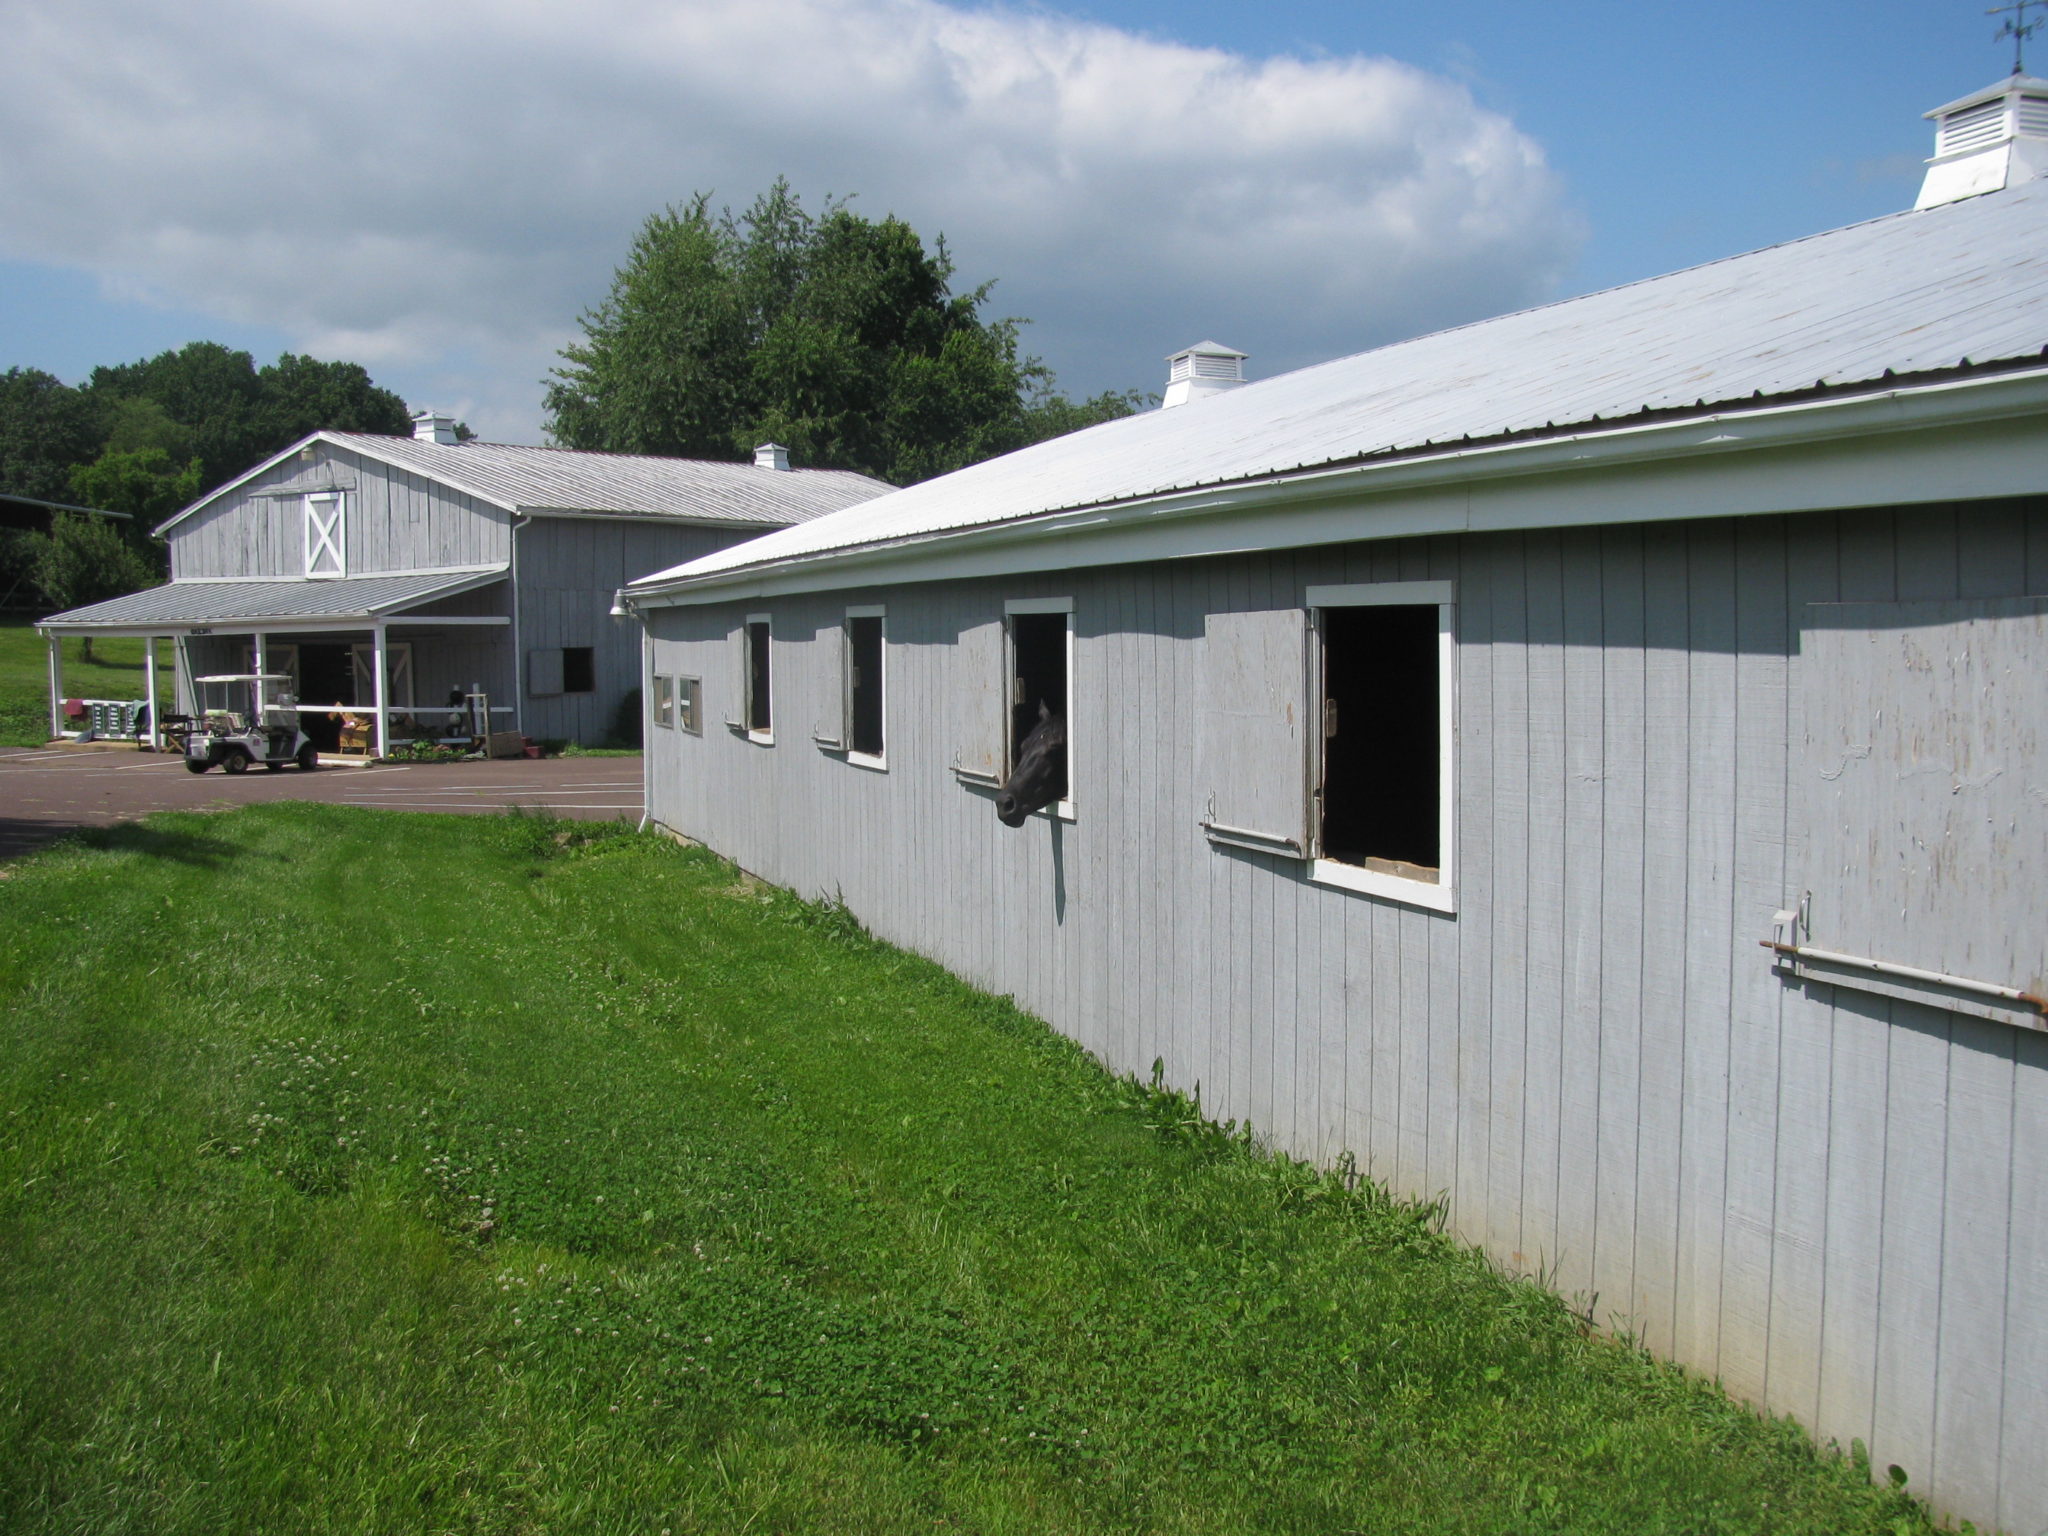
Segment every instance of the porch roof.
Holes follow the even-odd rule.
[[[45,631],[164,633],[189,626],[235,624],[270,628],[282,623],[325,624],[378,621],[430,600],[483,586],[508,576],[509,566],[503,564],[459,570],[399,573],[328,579],[262,580],[185,579],[55,614],[38,622]]]

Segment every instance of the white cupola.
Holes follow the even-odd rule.
[[[1169,377],[1160,408],[1167,409],[1242,386],[1242,364],[1248,354],[1206,340],[1169,356]]]
[[[1937,124],[1937,144],[1915,207],[1919,210],[2005,188],[2048,175],[2048,81],[2015,72],[2007,79],[1924,114]]]
[[[754,467],[786,472],[791,469],[788,450],[785,446],[771,441],[757,446],[754,451]]]
[[[429,409],[419,413],[412,418],[413,434],[416,440],[445,445],[455,445],[459,443],[455,420],[451,417],[436,413]]]

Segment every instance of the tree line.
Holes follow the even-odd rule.
[[[916,230],[893,216],[871,221],[837,198],[813,216],[781,179],[740,214],[712,211],[707,193],[648,217],[602,301],[580,318],[583,334],[543,383],[547,435],[558,447],[745,462],[762,441],[784,443],[798,467],[853,469],[902,486],[1142,408],[1151,398],[1131,389],[1073,401],[1059,390],[1051,370],[1020,347],[1021,320],[986,316],[992,282],[959,293],[943,236],[929,250]],[[408,435],[407,406],[357,364],[287,354],[260,369],[248,353],[203,340],[135,363],[99,367],[77,388],[30,366],[0,373],[0,493],[130,514],[128,524],[59,513],[48,530],[0,533],[0,604],[25,587],[53,609],[79,606],[162,580],[164,553],[149,531],[179,509],[318,429]]]

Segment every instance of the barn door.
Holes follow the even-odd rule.
[[[959,712],[953,727],[955,742],[951,767],[956,776],[971,783],[996,784],[1004,772],[1009,685],[1005,655],[1004,628],[1000,617],[992,615],[983,622],[962,629],[958,643],[957,699]]]
[[[1297,857],[1309,855],[1308,731],[1308,659],[1306,611],[1301,608],[1207,615],[1199,719],[1199,761],[1205,808],[1202,824],[1211,841]]]
[[[392,709],[411,709],[414,703],[411,642],[397,642],[386,645],[387,667],[386,706]],[[358,643],[351,646],[356,706],[370,708],[375,701],[375,650],[372,644]]]

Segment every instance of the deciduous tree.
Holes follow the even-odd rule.
[[[869,221],[836,200],[814,219],[780,179],[742,215],[712,214],[706,195],[648,218],[604,301],[581,318],[586,339],[567,348],[547,385],[548,430],[556,442],[573,448],[739,460],[764,440],[780,441],[803,466],[856,469],[900,484],[923,479],[1091,422],[1129,414],[1142,400],[1134,391],[1069,402],[1040,362],[1019,353],[1017,320],[981,318],[991,285],[953,293],[953,266],[942,239],[929,252],[917,232],[898,218]]]

